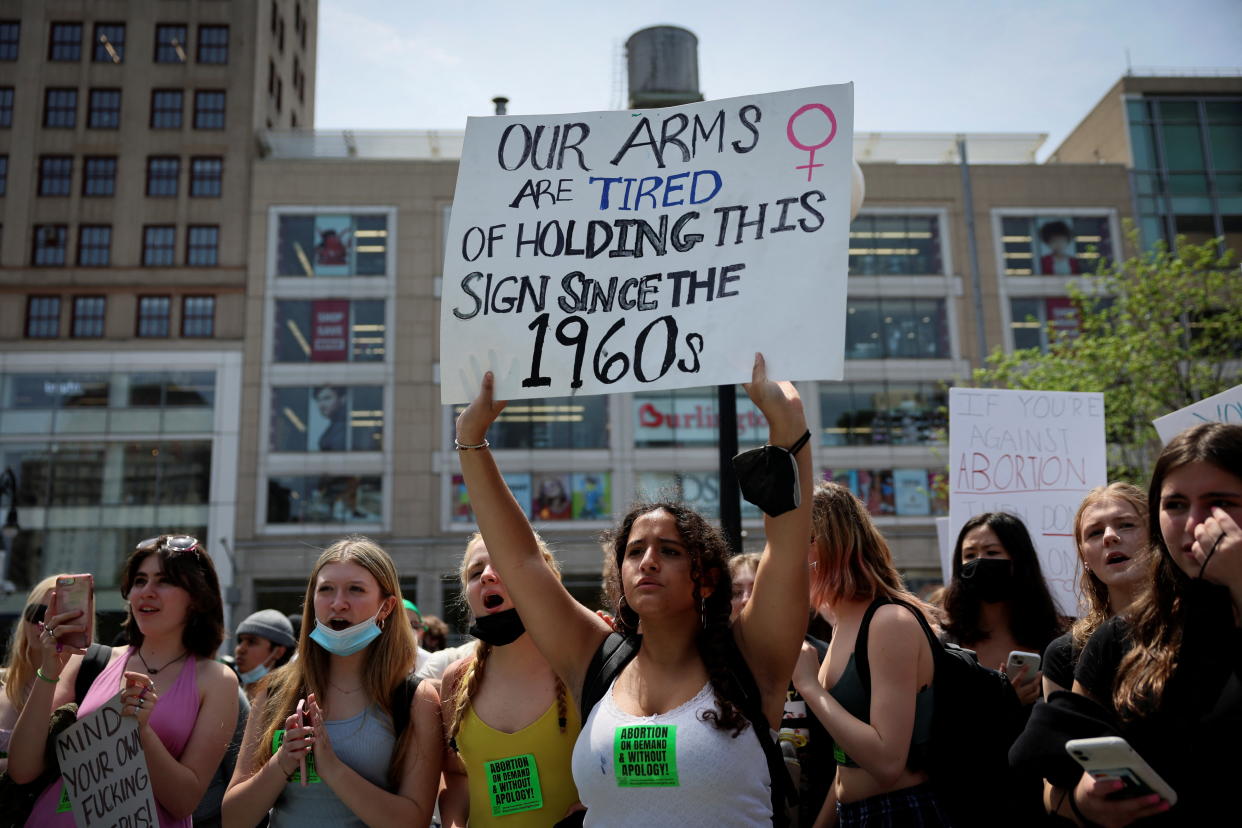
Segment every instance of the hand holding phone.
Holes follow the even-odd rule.
[[[1025,682],[1033,678],[1040,668],[1042,660],[1040,654],[1024,651],[1013,650],[1008,655],[1004,671],[1009,677]]]
[[[56,607],[58,615],[73,612],[83,613],[72,621],[74,626],[82,626],[83,630],[67,631],[57,636],[58,642],[65,646],[84,650],[89,646],[93,633],[92,626],[94,614],[93,601],[93,576],[88,574],[58,576],[56,583]]]
[[[1177,794],[1132,748],[1124,739],[1117,737],[1101,737],[1097,738],[1071,740],[1066,743],[1066,750],[1084,769],[1089,776],[1098,781],[1109,781],[1122,784],[1119,789],[1108,795],[1108,799],[1132,799],[1157,795],[1171,806],[1177,804]]]
[[[299,759],[299,768],[301,781],[301,785],[305,788],[308,784],[307,768],[305,754],[304,752]],[[305,725],[304,715],[305,699],[299,699],[296,709],[296,715],[299,727],[304,729]]]

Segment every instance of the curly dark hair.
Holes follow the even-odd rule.
[[[986,639],[988,635],[979,627],[982,600],[962,589],[962,547],[966,536],[970,531],[985,525],[993,531],[1012,560],[1014,591],[1009,599],[1011,631],[1015,640],[1024,646],[1037,647],[1041,653],[1051,641],[1063,632],[1063,625],[1043,576],[1035,548],[1025,525],[1018,516],[1003,512],[989,512],[972,517],[963,526],[958,535],[952,558],[952,579],[945,593],[944,606],[948,619],[945,629],[957,641],[967,646]]]
[[[696,511],[683,504],[670,501],[637,503],[603,539],[607,551],[605,563],[605,590],[607,601],[613,607],[618,633],[636,637],[640,618],[625,600],[621,571],[626,548],[635,521],[643,515],[662,510],[672,516],[681,539],[689,552],[694,601],[700,608],[700,626],[696,636],[696,646],[708,673],[717,709],[705,711],[699,717],[721,730],[732,730],[735,738],[750,725],[740,708],[743,693],[730,666],[730,648],[736,648],[730,624],[732,583],[727,563],[730,556],[729,546],[722,534]],[[701,587],[706,584],[712,587],[710,594],[704,598]]]
[[[1052,239],[1056,237],[1063,237],[1072,241],[1074,238],[1074,234],[1069,226],[1066,222],[1059,220],[1055,220],[1042,225],[1039,232],[1041,240],[1046,244],[1050,244]]]

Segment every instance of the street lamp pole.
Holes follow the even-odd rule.
[[[9,505],[4,523],[0,530],[0,536],[3,540],[0,562],[0,590],[5,594],[10,594],[16,590],[15,585],[8,578],[13,543],[20,531],[17,514],[17,477],[11,468],[6,468],[0,475],[0,498],[7,494],[9,498]]]

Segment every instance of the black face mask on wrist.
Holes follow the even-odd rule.
[[[516,609],[512,608],[501,612],[478,617],[468,631],[473,636],[493,646],[504,646],[515,641],[525,633],[525,627]]]
[[[775,517],[800,507],[801,496],[796,455],[811,437],[808,430],[790,449],[771,445],[767,445],[736,455],[732,461],[742,496],[769,516]]]
[[[977,558],[962,565],[960,578],[963,590],[984,602],[992,603],[1004,601],[1011,597],[1013,585],[1013,566],[1010,560],[995,558]]]

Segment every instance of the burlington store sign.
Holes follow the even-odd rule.
[[[636,395],[633,401],[635,430],[635,444],[641,445],[716,445],[719,432],[718,415],[715,396],[676,396],[662,395]],[[766,439],[767,421],[749,399],[739,394],[737,413],[739,441],[761,443]]]

